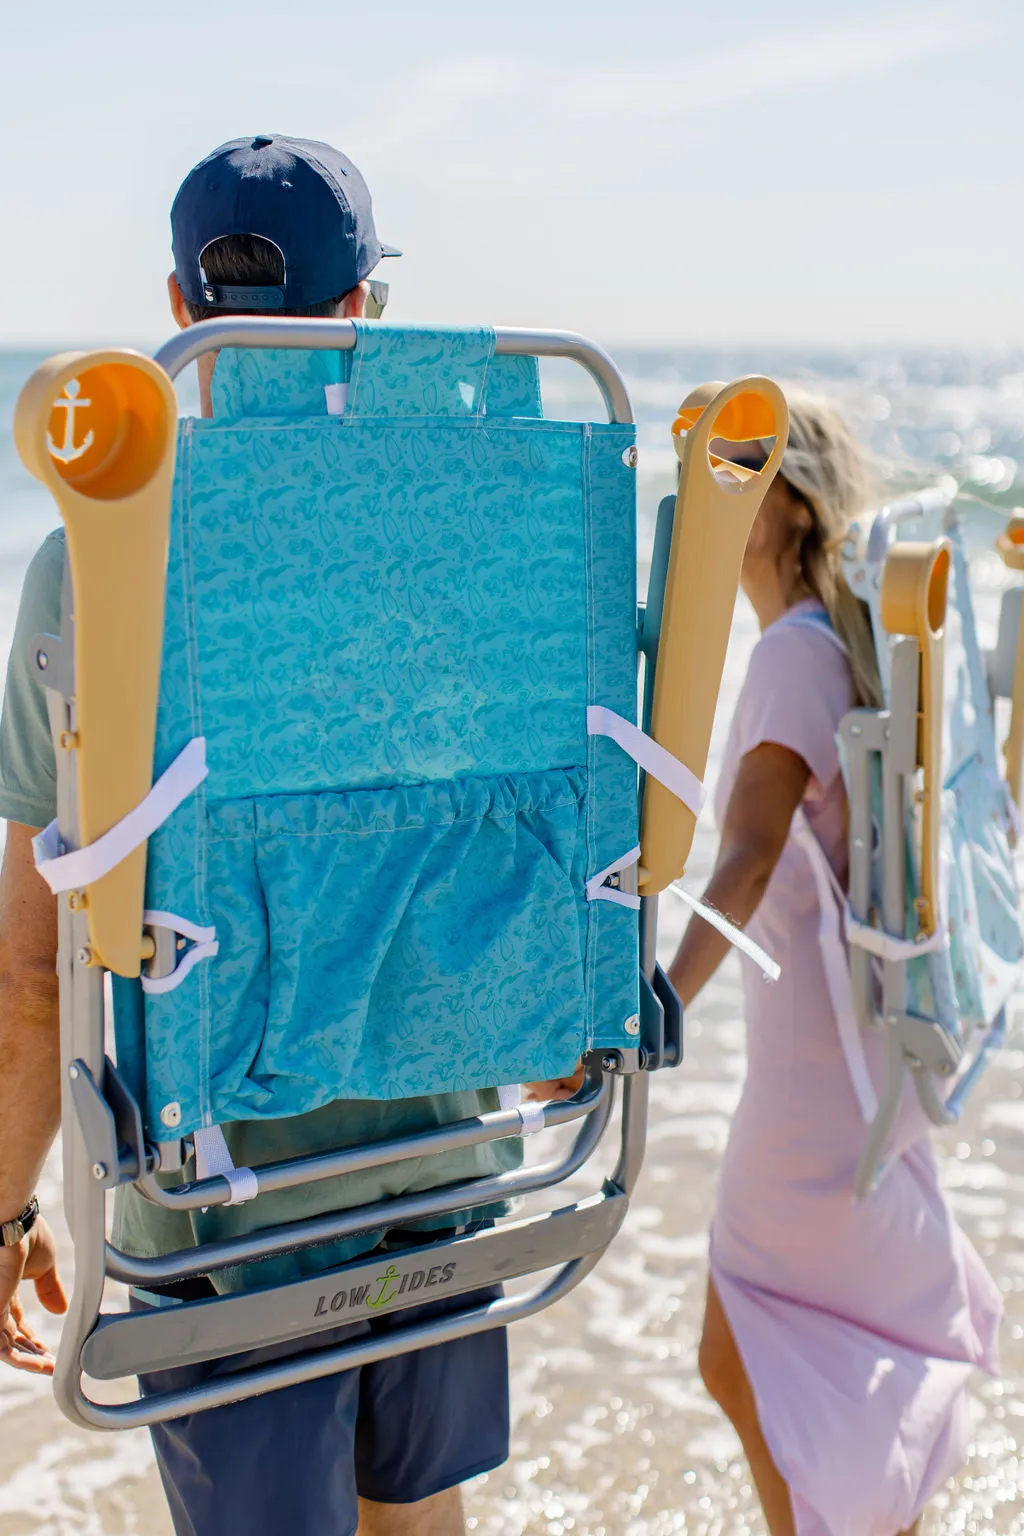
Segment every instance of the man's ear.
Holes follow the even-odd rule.
[[[184,329],[189,327],[194,323],[188,309],[183,295],[174,272],[168,275],[167,283],[168,293],[172,315],[179,328]]]
[[[344,296],[338,308],[337,317],[342,318],[359,319],[364,318],[366,302],[369,292],[369,283],[364,280]]]

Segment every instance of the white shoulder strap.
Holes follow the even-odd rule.
[[[102,878],[152,835],[199,785],[207,775],[204,737],[192,739],[154,784],[143,800],[118,823],[90,845],[65,853],[61,853],[59,828],[56,819],[33,839],[36,867],[55,895],[86,886]]]
[[[708,903],[690,894],[678,880],[668,886],[691,910],[719,932],[730,944],[755,963],[769,981],[777,981],[781,975],[781,966],[747,934]]]
[[[703,784],[689,768],[631,722],[604,706],[589,705],[586,711],[588,736],[606,736],[615,742],[646,772],[667,788],[697,816],[700,812],[705,795]]]
[[[819,941],[829,994],[836,1020],[839,1035],[855,1095],[865,1124],[872,1124],[878,1110],[878,1100],[868,1068],[860,1026],[856,1014],[847,952],[843,942],[842,925],[846,910],[845,896],[802,808],[798,807],[792,822],[793,835],[808,860],[815,882],[819,908]]]

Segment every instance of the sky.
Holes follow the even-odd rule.
[[[239,135],[279,132],[330,140],[357,161],[372,189],[379,235],[406,253],[384,273],[393,283],[389,319],[525,325],[579,330],[609,344],[903,345],[989,349],[1024,346],[1024,9],[1019,0],[717,0],[619,0],[382,0],[360,7],[343,0],[179,0],[167,7],[136,0],[0,0],[0,103],[6,210],[0,218],[0,346],[159,342],[171,329],[164,284],[170,265],[168,210],[179,180],[214,145]]]

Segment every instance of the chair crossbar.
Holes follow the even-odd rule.
[[[626,1196],[612,1188],[573,1206],[480,1232],[348,1264],[286,1285],[102,1319],[83,1349],[82,1365],[89,1376],[104,1380],[181,1366],[250,1350],[257,1338],[263,1347],[298,1340],[327,1329],[510,1280],[604,1249],[614,1236],[625,1214]]]
[[[540,1164],[352,1208],[270,1228],[155,1258],[135,1258],[107,1244],[107,1274],[124,1283],[146,1287],[171,1284],[216,1270],[371,1231],[479,1207],[553,1187],[577,1172],[591,1156],[610,1119],[613,1097],[610,1091],[600,1094],[569,1150]]]

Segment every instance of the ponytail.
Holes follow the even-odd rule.
[[[856,702],[859,707],[881,708],[883,704],[882,689],[868,606],[852,592],[842,573],[838,546],[820,546],[816,552],[806,547],[814,538],[813,531],[805,542],[802,558],[804,578],[826,609],[833,628],[845,647],[854,681]]]
[[[841,550],[853,519],[867,511],[877,500],[877,486],[867,457],[836,407],[821,398],[797,391],[787,392],[790,415],[790,434],[780,473],[794,492],[807,504],[814,524],[803,540],[801,559],[804,580],[822,603],[837,634],[847,650],[858,705],[879,708],[883,699],[868,605],[853,594],[843,575]]]

